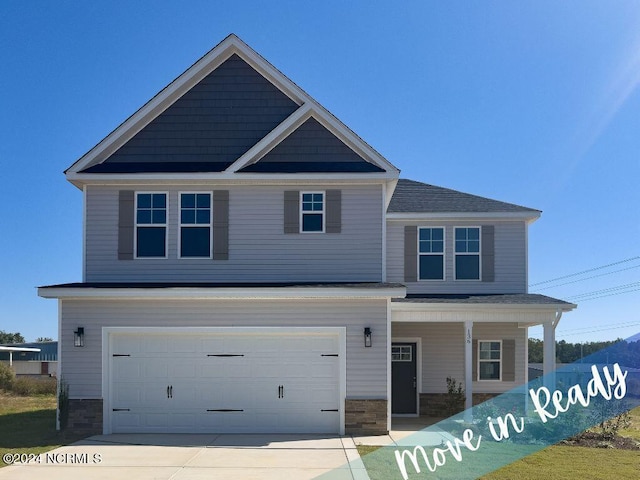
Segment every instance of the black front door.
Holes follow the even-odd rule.
[[[416,343],[392,343],[392,366],[392,414],[417,414],[417,372]]]

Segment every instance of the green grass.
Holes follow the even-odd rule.
[[[1,459],[5,453],[36,454],[42,453],[78,440],[83,437],[66,435],[56,431],[56,397],[52,395],[34,396],[25,397],[10,395],[0,392],[0,449],[0,467],[7,466]]]
[[[640,451],[577,447],[556,445],[527,456],[496,471],[481,477],[484,480],[576,480],[631,479],[636,480],[640,478]],[[396,465],[389,465],[389,455],[374,455],[364,460],[372,478],[401,478]],[[631,426],[619,434],[640,441],[640,407],[631,411]],[[463,458],[467,458],[469,463],[479,464],[485,456],[490,456],[494,454],[490,449],[481,450],[472,454],[468,451],[463,453]],[[362,456],[375,452],[380,446],[357,445],[358,452]],[[444,471],[429,475],[425,475],[426,468],[417,478],[452,478]],[[518,445],[509,448],[520,448]]]
[[[550,480],[588,480],[621,479],[637,480],[640,476],[640,451],[635,451],[591,448],[568,446],[551,446],[480,478],[484,480],[537,480],[541,479]]]

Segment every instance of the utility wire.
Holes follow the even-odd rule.
[[[640,287],[640,282],[636,282],[632,283],[609,288],[588,292],[567,297],[571,299],[576,299],[586,297],[594,296],[614,291],[627,289],[629,288]]]
[[[595,275],[580,279],[551,286],[544,287],[536,290],[536,292],[540,291],[554,288],[567,285],[584,281],[599,277],[606,276],[613,274],[637,268],[640,268],[640,264],[636,265],[622,269],[612,271],[612,272],[603,273],[598,275]]]
[[[562,336],[572,336],[585,334],[594,333],[602,331],[614,330],[624,328],[628,328],[626,327],[618,327],[616,328],[606,328],[596,329],[584,332],[580,332],[565,334]],[[629,327],[637,325],[640,325],[640,323],[635,323],[637,324],[629,325]],[[562,332],[558,332],[559,335]]]
[[[640,324],[636,321],[628,321],[630,322],[625,322],[616,324],[612,324],[607,327],[611,328],[615,327],[620,328],[624,328]],[[558,333],[574,332],[579,333],[582,331],[589,330],[593,328],[591,325],[590,327],[586,327],[570,329],[559,330]]]
[[[598,296],[587,298],[576,300],[582,303],[583,302],[597,299],[607,297],[618,295],[621,295],[638,291],[640,291],[640,288],[636,289],[621,292],[606,294]]]
[[[535,283],[528,286],[533,287],[539,285],[551,283],[556,281],[581,275],[613,266],[632,261],[640,259],[640,256],[636,256],[630,258],[604,265],[592,268],[582,271],[544,281]]]

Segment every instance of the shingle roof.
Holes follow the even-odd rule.
[[[403,298],[392,299],[392,302],[407,303],[445,303],[468,304],[531,305],[560,305],[571,306],[574,304],[558,299],[538,294],[410,294]]]
[[[397,185],[388,208],[387,213],[481,213],[516,212],[538,214],[539,210],[529,208],[457,191],[406,179],[400,179]]]

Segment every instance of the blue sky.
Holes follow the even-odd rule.
[[[640,266],[640,193],[640,3],[633,1],[529,1],[280,2],[42,1],[4,0],[0,6],[0,113],[1,214],[0,329],[20,332],[30,341],[39,336],[57,337],[57,302],[36,297],[36,286],[81,280],[81,192],[64,180],[63,171],[172,80],[233,31],[402,170],[401,176],[544,210],[542,218],[530,227],[529,254],[530,284],[634,258],[619,264],[537,287],[568,284],[539,291],[560,298],[612,289],[580,298],[578,310],[563,316],[557,336],[571,342],[624,338],[639,332]]]

